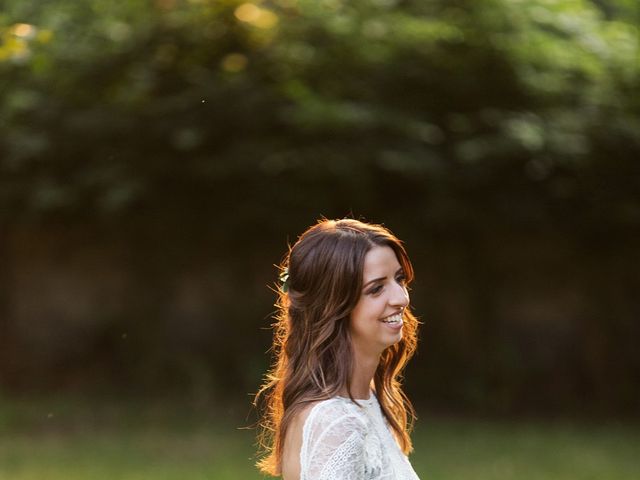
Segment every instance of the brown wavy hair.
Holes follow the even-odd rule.
[[[350,316],[359,299],[362,286],[365,256],[374,246],[388,246],[393,249],[409,283],[413,278],[413,268],[402,242],[383,226],[365,223],[352,219],[330,220],[323,219],[304,232],[286,255],[280,266],[281,272],[288,272],[286,287],[278,289],[272,351],[275,361],[253,403],[261,413],[259,445],[262,454],[257,466],[264,473],[276,476],[281,474],[281,461],[285,435],[293,419],[308,403],[333,398],[345,385],[351,399],[357,403],[350,392],[353,361],[349,327]],[[408,454],[413,448],[409,434],[415,418],[413,407],[401,388],[402,370],[416,349],[418,320],[406,307],[403,316],[403,338],[383,351],[373,381],[373,386],[381,407],[403,451]]]

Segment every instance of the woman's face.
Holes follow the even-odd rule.
[[[351,314],[350,321],[350,331],[355,354],[373,355],[379,356],[383,350],[401,340],[403,324],[402,316],[404,308],[409,304],[409,297],[405,282],[405,275],[394,251],[389,246],[375,246],[365,256],[363,276],[363,285],[359,300]]]

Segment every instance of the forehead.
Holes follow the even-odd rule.
[[[389,275],[393,275],[401,266],[392,248],[388,246],[375,246],[366,254],[364,262],[364,268],[363,275],[365,283],[373,278],[382,277]]]

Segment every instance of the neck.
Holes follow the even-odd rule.
[[[372,381],[380,359],[379,355],[375,356],[362,355],[354,354],[354,365],[351,384],[351,395],[356,399],[367,399],[370,397],[372,386]]]

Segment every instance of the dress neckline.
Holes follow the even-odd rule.
[[[371,391],[370,394],[369,398],[365,399],[356,398],[352,399],[359,403],[369,406],[373,405],[376,399],[375,395],[373,391]],[[344,400],[351,401],[350,397],[346,397],[339,395],[335,397]]]

